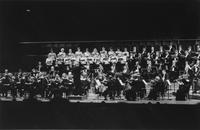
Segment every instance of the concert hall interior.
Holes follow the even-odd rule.
[[[200,0],[104,0],[16,0],[0,0],[0,128],[96,128],[122,128],[151,129],[199,129],[200,111],[200,12]]]

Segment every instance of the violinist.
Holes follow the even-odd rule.
[[[88,91],[90,88],[90,81],[89,77],[90,75],[88,73],[87,69],[84,69],[81,74],[80,81],[81,79],[81,93],[82,95],[86,95]]]

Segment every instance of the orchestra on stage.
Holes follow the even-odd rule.
[[[133,100],[142,99],[157,100],[162,99],[166,96],[172,85],[172,83],[178,83],[179,89],[174,94],[177,100],[186,100],[189,95],[189,90],[192,89],[194,93],[199,93],[200,87],[200,80],[199,76],[200,68],[200,47],[198,44],[194,49],[190,46],[183,49],[180,44],[177,48],[170,44],[166,47],[160,46],[157,49],[153,45],[149,48],[145,47],[140,48],[135,46],[130,49],[125,47],[115,49],[102,47],[99,51],[96,47],[90,51],[91,48],[81,49],[79,46],[76,50],[68,49],[66,52],[65,48],[61,48],[57,54],[51,49],[45,61],[38,61],[37,66],[34,66],[31,72],[24,72],[20,71],[16,73],[10,73],[7,68],[0,76],[0,97],[7,97],[9,93],[13,98],[20,97],[26,97],[33,98],[39,95],[43,98],[51,99],[56,98],[62,98],[67,99],[68,96],[74,95],[87,96],[91,93],[97,94],[97,95],[105,100],[111,100],[120,99]],[[147,93],[147,86],[150,86],[150,91]]]

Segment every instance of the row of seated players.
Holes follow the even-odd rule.
[[[15,75],[6,71],[1,78],[0,83],[0,93],[2,97],[7,97],[10,91],[13,98],[20,97],[33,97],[39,94],[41,97],[50,99],[58,97],[61,98],[65,98],[70,95],[86,95],[92,87],[95,93],[105,97],[106,100],[108,96],[110,99],[114,99],[117,97],[121,98],[121,97],[126,91],[128,87],[134,88],[134,95],[130,95],[129,97],[133,96],[132,99],[136,99],[136,94],[142,98],[144,98],[146,91],[144,82],[138,78],[133,80],[133,79],[126,81],[122,80],[126,77],[124,75],[116,74],[111,74],[107,76],[103,75],[99,72],[94,73],[94,76],[90,76],[85,70],[81,70],[81,74],[77,75],[74,71],[67,74],[63,73],[61,77],[59,74],[48,74],[40,72],[41,73],[22,73],[20,72],[15,74]],[[79,77],[79,79],[76,78]]]
[[[107,74],[103,73],[101,69],[94,72],[90,72],[86,69],[83,69],[77,64],[75,69],[66,73],[68,74],[64,73],[60,76],[55,70],[51,73],[40,72],[24,73],[20,72],[14,75],[5,70],[5,72],[2,76],[0,80],[0,92],[1,96],[7,97],[7,96],[10,91],[13,98],[18,96],[22,97],[26,97],[27,94],[29,97],[33,97],[36,95],[40,94],[42,97],[51,99],[53,97],[57,97],[61,98],[65,97],[69,95],[86,95],[91,88],[95,89],[95,92],[101,96],[104,96],[105,98],[110,97],[110,99],[114,99],[117,97],[121,98],[124,94],[127,100],[134,100],[138,97],[142,98],[146,97],[146,86],[147,84],[144,78],[140,74],[139,72],[131,73],[119,73],[111,72]],[[148,96],[149,99],[155,100],[161,96],[163,97],[170,84],[169,77],[168,73],[164,69],[160,73],[155,76],[155,78],[150,81],[151,85],[151,90]]]

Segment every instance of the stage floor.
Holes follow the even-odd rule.
[[[188,105],[193,105],[200,104],[200,99],[188,99],[185,101],[177,101],[176,102],[175,97],[171,97],[169,98],[165,97],[164,99],[154,100],[143,99],[139,99],[135,101],[128,101],[124,99],[107,100],[104,100],[104,98],[92,99],[87,99],[89,98],[83,99],[70,99],[69,102],[74,103],[105,103],[114,104],[118,103],[135,104],[171,104]],[[5,98],[6,97],[0,97],[0,101],[11,102],[13,101],[13,98],[9,97]],[[42,98],[38,98],[36,99],[40,102],[50,102],[50,100],[48,99]],[[23,102],[24,98],[16,98],[16,101],[19,102]]]

